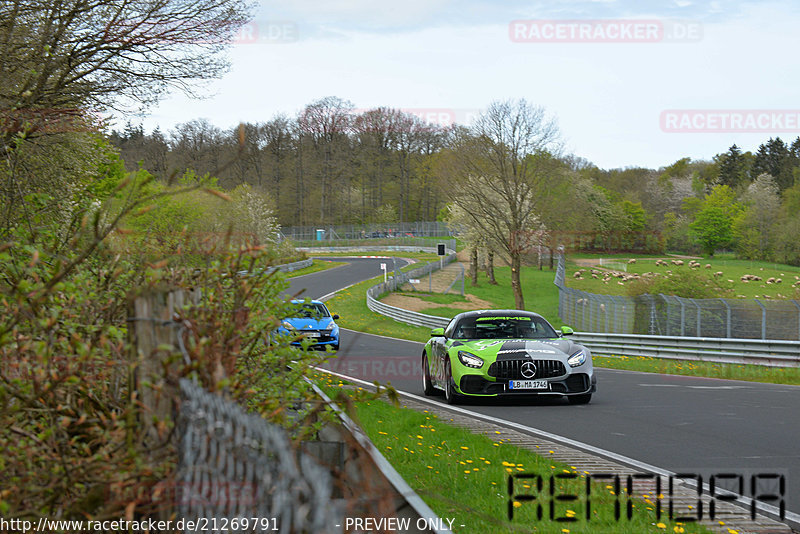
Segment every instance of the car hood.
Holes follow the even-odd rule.
[[[331,317],[319,318],[321,319],[311,318],[288,318],[284,320],[298,330],[319,330],[326,329],[333,323],[333,319]]]
[[[570,356],[580,349],[573,341],[565,339],[539,340],[527,340],[523,339],[513,340],[497,340],[487,339],[463,342],[454,340],[451,348],[475,353],[484,356],[496,356],[497,360],[512,359],[518,359],[527,355],[535,359],[560,358]]]

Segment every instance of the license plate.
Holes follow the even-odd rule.
[[[310,338],[319,338],[321,334],[318,332],[304,332],[304,336]]]
[[[509,389],[518,390],[536,390],[549,389],[548,382],[545,380],[510,380],[509,383]]]

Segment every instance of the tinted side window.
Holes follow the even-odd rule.
[[[446,327],[444,333],[447,338],[452,338],[455,330],[456,322],[455,318],[450,320],[450,321]]]

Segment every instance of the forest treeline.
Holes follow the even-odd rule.
[[[282,226],[324,224],[405,222],[446,218],[452,197],[447,175],[458,152],[454,148],[465,127],[432,125],[414,114],[387,107],[356,111],[352,103],[335,96],[313,101],[295,116],[278,115],[265,122],[249,122],[224,130],[200,118],[178,125],[167,133],[129,124],[109,136],[131,170],[140,165],[157,177],[188,169],[217,178],[221,187],[232,188],[245,183],[271,200],[277,221]],[[536,194],[546,201],[537,203],[537,217],[548,234],[571,232],[598,237],[601,246],[619,243],[620,235],[647,234],[656,236],[656,249],[689,252],[735,250],[743,257],[800,263],[800,248],[792,237],[800,231],[800,136],[789,144],[778,137],[768,139],[753,153],[734,145],[705,162],[684,158],[658,169],[632,168],[604,170],[579,157],[559,154],[556,148],[548,147],[553,163]]]

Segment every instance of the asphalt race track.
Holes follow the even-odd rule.
[[[702,475],[705,483],[711,475],[732,474],[744,476],[745,495],[750,495],[751,475],[782,473],[786,479],[786,510],[800,515],[800,387],[603,369],[597,369],[598,391],[589,405],[571,406],[561,399],[533,400],[509,402],[466,402],[467,409],[553,433],[620,454],[670,471]],[[371,381],[390,382],[397,389],[421,396],[420,361],[422,344],[343,330],[341,348],[336,359],[329,366],[341,373]],[[354,283],[381,274],[379,264],[392,259],[335,259],[352,263],[346,266],[293,279],[290,291],[305,289],[305,296],[317,298]]]

